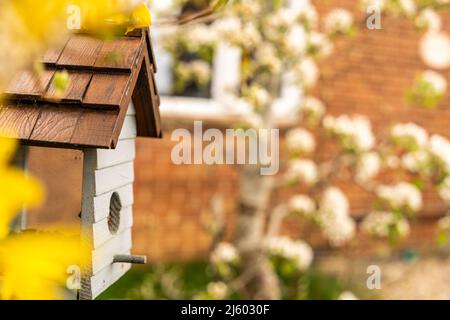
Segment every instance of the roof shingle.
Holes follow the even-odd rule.
[[[41,59],[47,69],[39,75],[31,71],[22,71],[12,80],[5,95],[5,107],[0,109],[0,131],[15,132],[24,144],[71,148],[95,147],[100,148],[115,148],[129,104],[133,101],[136,108],[136,116],[139,136],[160,137],[159,101],[153,75],[155,68],[152,46],[148,29],[144,29],[132,35],[109,41],[93,38],[88,35],[79,34],[71,36],[63,47],[50,49]],[[52,80],[56,72],[62,70],[68,70],[69,84],[64,93],[59,97]]]

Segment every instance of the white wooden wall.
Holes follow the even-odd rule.
[[[82,209],[81,219],[83,239],[86,239],[87,244],[92,250],[92,264],[83,271],[80,299],[94,299],[126,273],[130,268],[130,264],[120,263],[113,263],[113,256],[119,254],[130,254],[132,243],[131,239],[133,192],[136,127],[135,111],[132,103],[128,110],[117,147],[113,150],[91,149],[84,150]],[[108,219],[110,208],[110,200],[114,192],[118,193],[123,207],[120,213],[120,224],[118,230],[115,234],[111,233],[108,226]]]
[[[29,146],[23,146],[21,145],[18,149],[15,156],[13,160],[13,165],[21,169],[26,173],[28,172],[28,168]],[[17,233],[23,231],[26,227],[26,222],[27,214],[26,209],[24,206],[21,211],[13,221],[10,227],[10,230]]]

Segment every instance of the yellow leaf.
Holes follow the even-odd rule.
[[[82,246],[79,236],[69,237],[60,234],[34,233],[25,233],[12,236],[0,242],[0,298],[5,299],[56,299],[63,298],[61,291],[62,286],[66,283],[68,278],[67,269],[70,266],[77,266],[81,269],[86,266],[89,260],[89,252],[86,247]]]
[[[133,31],[134,29],[141,28],[150,27],[151,25],[151,16],[149,10],[144,2],[139,5],[132,12],[130,21],[130,25],[127,28],[127,33]]]
[[[10,223],[24,205],[31,206],[38,205],[44,197],[44,191],[40,184],[34,179],[24,174],[21,170],[12,168],[4,168],[0,170],[0,240],[7,236],[9,232]]]
[[[4,137],[5,136],[11,136],[11,134],[8,134],[2,133],[0,139],[0,168],[8,165],[14,155],[15,152],[17,148],[17,142],[15,139]],[[1,177],[0,180],[1,182]]]

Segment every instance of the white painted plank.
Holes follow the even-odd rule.
[[[132,183],[134,180],[134,169],[133,162],[128,162],[123,164],[122,164],[95,171],[95,195],[100,195],[114,190],[128,184]]]
[[[117,145],[116,149],[111,150],[101,149],[97,149],[97,165],[96,169],[101,169],[109,167],[127,162],[134,161],[136,153],[135,148],[135,139],[127,139],[125,140],[120,140]]]
[[[12,163],[17,167],[23,170],[26,174],[28,173],[29,151],[29,147],[21,145],[18,149],[13,159]],[[20,232],[26,229],[27,209],[24,205],[10,224],[10,230],[13,232]]]
[[[132,265],[127,263],[115,263],[109,265],[100,271],[95,275],[91,278],[91,282],[92,298],[94,299],[97,297],[108,288],[123,276],[126,272],[130,270]],[[130,254],[130,251],[126,251],[119,254]]]
[[[94,249],[99,247],[116,236],[110,232],[108,225],[108,217],[92,225],[92,233],[93,245]],[[120,221],[119,228],[115,234],[121,234],[125,230],[131,228],[133,224],[132,207],[122,208],[120,215]]]
[[[110,240],[105,243],[100,247],[92,251],[92,274],[95,275],[101,270],[109,265],[113,263],[113,259],[114,255],[123,253],[131,249],[132,244],[131,229],[132,228],[128,228],[121,233],[115,236]]]
[[[107,220],[103,222],[103,230],[99,225],[93,226],[94,223],[99,222],[107,218],[109,213],[110,200],[113,192],[118,191],[123,208],[131,207],[133,203],[133,189],[132,185],[134,178],[134,173],[133,162],[128,162],[119,165],[97,170],[98,156],[96,149],[84,149],[82,211],[81,222],[83,239],[90,248],[94,248],[95,244],[103,243],[91,252],[92,260],[89,267],[83,270],[83,276],[82,287],[79,295],[80,299],[92,299],[93,293],[91,286],[91,280],[92,276],[104,269],[112,265],[114,255],[128,253],[131,249],[131,227],[126,228],[127,225],[132,225],[132,217],[131,212],[128,214],[129,220],[125,220],[124,226],[120,227],[117,235],[109,237],[105,231],[107,228]],[[105,286],[102,290],[108,287],[119,278],[121,274],[111,274],[105,271],[102,277],[105,281]],[[98,239],[96,237],[99,232],[102,232]],[[114,268],[109,271],[116,270]]]
[[[127,115],[125,118],[120,135],[119,136],[119,140],[122,140],[136,138],[137,134],[137,129],[136,120],[134,115]]]
[[[124,186],[93,198],[93,205],[94,223],[102,220],[108,217],[110,209],[110,200],[114,191],[118,193],[123,207],[129,207],[133,205],[134,201],[133,188],[132,183]]]
[[[133,103],[132,102],[128,105],[130,106],[128,107],[126,115],[136,115],[136,113],[135,108]]]

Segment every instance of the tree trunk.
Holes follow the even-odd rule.
[[[265,226],[267,218],[268,204],[272,190],[273,178],[266,176],[261,176],[259,166],[253,166],[249,165],[243,167],[240,171],[240,190],[238,206],[237,227],[235,238],[235,245],[241,256],[242,270],[241,278],[243,282],[241,293],[245,299],[265,299],[272,300],[280,298],[279,289],[277,276],[272,269],[263,249],[263,243],[265,231]]]

